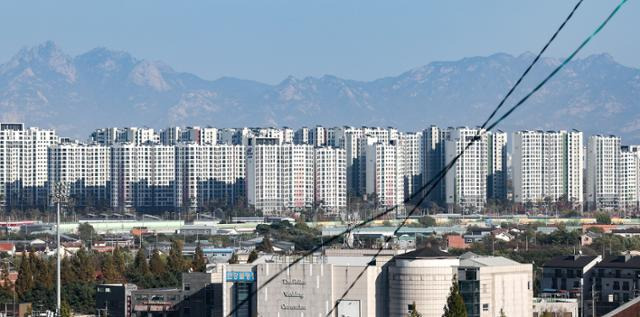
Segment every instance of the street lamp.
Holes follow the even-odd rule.
[[[61,204],[66,202],[68,197],[68,189],[66,183],[59,182],[54,185],[54,191],[52,197],[53,202],[56,204],[56,241],[57,245],[56,250],[57,250],[56,261],[57,262],[56,269],[56,316],[59,316],[61,311],[61,262],[60,253],[61,249],[60,236],[60,214]]]

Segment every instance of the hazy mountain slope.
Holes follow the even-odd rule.
[[[332,76],[297,78],[290,77],[275,85],[226,77],[211,81],[186,73],[179,72],[162,63],[140,60],[127,53],[98,48],[75,57],[66,54],[52,42],[22,50],[0,67],[0,120],[25,122],[29,125],[57,128],[62,135],[84,137],[95,127],[134,125],[160,128],[169,125],[258,126],[345,125],[392,125],[404,130],[417,130],[431,124],[478,126],[533,58],[531,54],[516,56],[498,53],[491,56],[466,58],[458,61],[436,62],[410,70],[399,75],[366,82],[347,80]],[[640,142],[640,70],[622,66],[604,53],[574,61],[501,127],[505,129],[581,129],[588,133],[613,133],[623,136],[625,143]],[[508,105],[512,104],[560,62],[556,59],[544,58]]]

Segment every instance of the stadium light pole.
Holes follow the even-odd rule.
[[[53,196],[53,199],[56,204],[56,261],[56,311],[55,316],[60,316],[61,308],[61,257],[60,253],[61,249],[60,238],[60,218],[61,204],[66,201],[67,195],[67,189],[64,183],[59,182],[55,184]]]

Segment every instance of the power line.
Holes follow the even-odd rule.
[[[238,308],[245,304],[250,300],[261,290],[283,273],[310,255],[311,255],[325,246],[332,243],[344,235],[354,230],[365,226],[375,220],[380,218],[396,209],[400,205],[396,205],[352,227],[348,228],[341,233],[332,237],[308,251],[287,265],[267,280],[262,285],[251,292],[248,297],[238,304],[234,308],[227,316],[231,316],[236,312]],[[593,37],[599,33],[627,0],[622,0],[618,5],[611,13],[589,37],[583,41],[581,45],[529,93],[497,120],[486,129],[491,130],[523,104],[523,103],[543,86],[576,55]],[[481,139],[479,133],[469,142],[461,152],[452,159],[450,163],[433,178],[426,183],[417,191],[405,199],[403,203],[409,202],[430,185],[429,189],[422,197],[417,204],[394,231],[394,235],[401,229],[409,218],[417,208],[426,198],[436,185],[455,164],[465,151],[476,142]],[[569,19],[582,1],[581,0],[574,8],[569,16]],[[504,102],[503,101],[491,115],[492,118]],[[363,273],[361,272],[349,289],[356,283]],[[381,251],[378,251],[372,260],[373,262]],[[511,91],[504,97],[506,98],[513,92]],[[546,51],[546,45],[541,52]],[[517,86],[521,81],[522,77],[516,84]],[[564,27],[566,21],[560,26]],[[558,30],[552,38],[556,37]],[[530,70],[530,66],[524,75]],[[488,119],[483,126],[489,122]],[[539,57],[535,59],[537,63]]]
[[[598,27],[592,34],[588,37],[559,65],[532,90],[510,109],[487,128],[487,132],[491,130],[523,104],[530,97],[549,81],[558,72],[578,54],[578,52],[588,44],[594,36],[598,34],[602,29],[618,11],[627,0],[622,0],[604,21]],[[503,104],[505,100],[513,91],[532,67],[549,45],[566,23],[571,17],[582,1],[580,0],[576,5],[567,18],[538,55],[505,97],[483,126],[484,127],[496,113],[499,107]],[[359,279],[363,276],[367,269],[366,266],[357,276],[333,307],[327,315],[328,316],[336,309],[337,303],[345,297],[355,285]],[[472,144],[479,140],[479,136],[477,135],[447,166],[445,174],[451,169],[453,165],[459,158]],[[385,239],[385,243],[388,243],[406,223],[410,216],[415,212],[416,208],[414,207],[397,228],[394,233]],[[381,245],[370,263],[374,262],[381,252],[384,245]],[[425,197],[431,192],[435,185],[428,190]],[[439,175],[438,182],[445,176]],[[480,129],[478,133],[483,133]],[[420,201],[421,203],[424,199],[424,197]]]

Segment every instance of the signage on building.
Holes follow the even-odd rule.
[[[226,271],[226,281],[237,282],[251,282],[255,281],[255,276],[253,272],[238,272],[234,271],[232,272],[228,271],[227,273]]]

